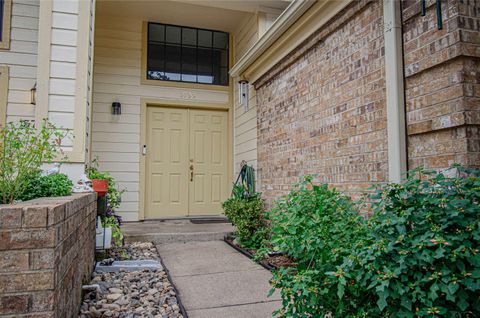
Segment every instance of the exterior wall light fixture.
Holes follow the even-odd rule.
[[[248,81],[244,80],[240,80],[238,83],[239,99],[239,104],[244,107],[244,112],[248,111],[248,102],[249,96],[248,98],[249,92]]]
[[[121,113],[121,103],[119,102],[113,102],[112,105],[112,114],[115,115],[120,115]]]
[[[37,84],[35,83],[33,87],[31,88],[30,93],[31,91],[31,95],[30,98],[31,96],[30,104],[35,105],[36,105],[36,97],[37,87],[36,89]]]

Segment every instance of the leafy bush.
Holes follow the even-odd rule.
[[[328,293],[332,290],[332,278],[326,273],[333,270],[342,263],[344,257],[348,256],[355,245],[366,233],[365,221],[355,210],[351,200],[346,196],[324,185],[316,185],[312,183],[312,177],[306,176],[302,182],[295,186],[287,196],[279,200],[274,208],[268,213],[271,229],[271,243],[275,250],[284,252],[296,261],[297,267],[282,268],[274,273],[272,284],[274,288],[280,289],[283,302],[283,309],[278,312],[281,316],[304,317],[322,317],[329,312],[334,312],[336,317],[343,317],[339,314],[345,305],[343,300],[336,295],[342,293],[342,285],[332,294]]]
[[[38,130],[33,121],[21,121],[17,123],[8,123],[0,132],[0,199],[1,203],[11,203],[18,199],[24,192],[34,174],[38,172],[43,163],[49,163],[61,153],[61,140],[66,137],[67,133],[57,128],[45,120],[41,124]]]
[[[467,177],[447,177],[443,174],[430,172],[420,169],[410,172],[408,179],[403,184],[391,184],[379,189],[375,197],[378,201],[373,205],[374,215],[369,224],[370,230],[364,245],[358,248],[332,275],[340,286],[347,286],[346,297],[350,297],[352,302],[374,308],[376,312],[375,316],[402,317],[480,317],[480,177],[471,175]],[[351,290],[353,286],[344,283],[354,279],[363,291],[362,295],[352,295]],[[374,301],[370,304],[365,302],[365,294],[373,295]]]
[[[325,186],[314,186],[304,182],[279,203],[269,216],[272,224],[272,242],[279,248],[298,260],[297,268],[282,269],[274,274],[273,286],[281,289],[283,305],[279,315],[293,317],[480,317],[480,180],[478,171],[473,174],[451,177],[419,169],[408,173],[409,177],[401,184],[389,184],[377,189],[372,206],[374,214],[366,224],[355,212],[347,199]]]
[[[24,191],[17,199],[24,200],[29,200],[40,197],[48,197],[65,196],[70,195],[73,186],[73,182],[69,179],[67,175],[60,173],[53,174],[44,176],[41,176],[39,172],[35,172],[29,179],[29,181]]]
[[[235,195],[225,201],[222,205],[226,216],[236,228],[236,237],[240,244],[246,247],[252,247],[250,248],[258,247],[263,239],[261,230],[265,227],[264,218],[264,204],[259,193],[246,197]],[[243,193],[243,191],[239,191],[239,193]]]

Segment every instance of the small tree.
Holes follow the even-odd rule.
[[[53,159],[61,153],[61,140],[66,137],[67,132],[57,128],[46,120],[43,120],[38,130],[33,121],[28,121],[24,120],[16,123],[8,123],[0,132],[0,199],[3,204],[12,203],[23,193],[29,184],[32,175],[37,173],[43,163],[51,163]]]

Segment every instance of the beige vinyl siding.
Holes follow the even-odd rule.
[[[256,92],[251,85],[249,88],[249,100],[248,109],[246,112],[243,106],[239,105],[238,87],[237,85],[238,79],[235,79],[235,85],[234,98],[235,102],[234,125],[234,166],[235,176],[239,171],[241,162],[244,160],[248,163],[256,168],[257,158],[257,121]],[[249,15],[242,21],[235,34],[235,61],[238,61],[259,38],[259,24],[258,15]]]
[[[9,77],[7,101],[7,121],[17,121],[21,119],[34,119],[35,116],[34,105],[30,104],[31,100],[31,88],[35,85],[37,68],[38,27],[39,5],[39,1],[25,0],[13,0],[12,5],[10,50],[0,50],[0,65],[7,65],[9,68]]]
[[[48,119],[58,127],[70,130],[74,130],[75,120],[75,108],[77,65],[77,44],[78,22],[79,5],[77,1],[53,0],[52,12],[51,44],[50,63],[49,105],[48,112]],[[65,151],[73,151],[73,142],[70,140],[65,143]]]
[[[89,106],[92,68],[89,58],[92,50],[92,29],[94,0],[53,0],[53,1],[40,1],[39,37],[38,58],[40,62],[37,68],[37,104],[35,108],[35,116],[38,121],[46,117],[56,126],[72,132],[68,140],[62,140],[62,147],[65,153],[71,174],[70,177],[75,180],[83,173],[86,159],[86,142],[88,127],[88,110]]]
[[[111,172],[118,182],[120,189],[125,189],[119,213],[126,221],[135,221],[139,219],[140,185],[140,107],[142,98],[164,101],[172,101],[199,102],[222,105],[228,104],[229,98],[229,93],[225,91],[220,91],[166,87],[155,85],[144,85],[140,84],[142,41],[142,21],[122,18],[101,16],[97,15],[95,31],[94,72],[91,144],[91,152],[92,158],[98,158],[99,168]],[[116,116],[111,114],[111,104],[115,101],[121,102],[122,114]]]

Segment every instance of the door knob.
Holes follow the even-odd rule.
[[[191,163],[189,168],[190,170],[190,181],[193,182],[194,170],[194,168],[193,163]]]

